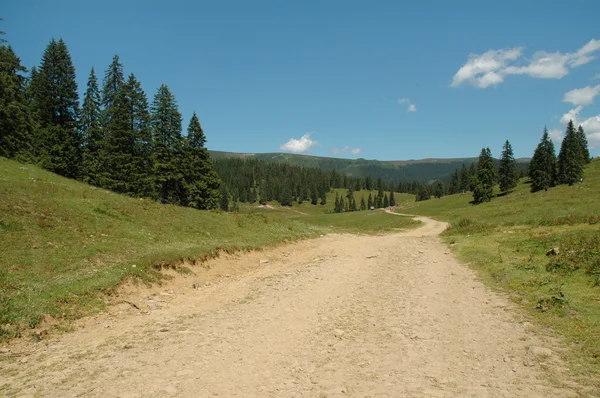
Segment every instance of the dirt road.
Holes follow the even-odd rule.
[[[175,396],[188,397],[236,396],[243,397],[327,397],[344,396],[367,397],[556,397],[578,396],[574,391],[553,386],[542,369],[560,366],[556,353],[530,331],[517,310],[506,299],[485,289],[466,266],[459,264],[437,236],[446,225],[422,217],[425,226],[413,231],[382,236],[331,235],[258,253],[224,257],[211,261],[209,271],[196,267],[197,277],[176,277],[166,285],[149,290],[130,288],[107,313],[81,321],[73,332],[37,343],[24,349],[31,350],[28,355],[0,361],[0,395],[32,396],[151,397]]]

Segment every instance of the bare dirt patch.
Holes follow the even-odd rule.
[[[331,235],[260,252],[222,256],[193,269],[196,275],[184,276],[175,273],[168,283],[150,288],[131,286],[122,293],[106,313],[80,321],[73,332],[47,338],[23,348],[24,355],[0,358],[0,395],[126,397],[199,396],[321,396],[424,397],[437,396],[560,397],[578,396],[578,390],[549,381],[548,374],[561,373],[562,365],[557,354],[558,346],[534,334],[520,313],[505,298],[486,289],[468,268],[458,262],[436,236],[447,226],[423,217],[424,226],[413,231],[379,236]]]

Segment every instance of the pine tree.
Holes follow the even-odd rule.
[[[318,195],[316,187],[313,185],[310,190],[310,194],[311,204],[313,205],[317,205],[318,203]]]
[[[33,87],[33,105],[40,128],[36,141],[41,146],[38,151],[40,163],[44,168],[70,178],[77,178],[80,172],[81,155],[80,150],[81,139],[78,128],[79,105],[75,69],[65,42],[61,39],[57,42],[53,38],[45,50],[40,67],[31,83]]]
[[[182,198],[183,190],[183,178],[180,161],[183,147],[183,138],[181,134],[182,117],[178,110],[177,102],[166,85],[162,84],[155,96],[151,108],[151,114],[153,137],[153,173],[159,200],[163,203],[179,204]]]
[[[382,204],[383,208],[385,208],[389,207],[389,199],[387,194],[388,193],[384,194],[384,198]]]
[[[208,151],[205,147],[206,139],[195,111],[190,120],[187,131],[186,148],[186,156],[184,156],[184,177],[187,201],[188,205],[200,209],[213,209],[217,207],[220,198],[219,187],[222,181],[216,172],[210,159],[210,155]],[[252,195],[249,187],[248,189],[250,195]],[[256,200],[252,198],[252,203]],[[247,190],[243,190],[244,194]]]
[[[289,185],[285,184],[282,188],[280,192],[279,200],[278,200],[281,206],[292,206],[293,202],[292,191]]]
[[[371,191],[370,193],[369,191],[368,202],[368,209],[371,210],[374,206],[372,195]]]
[[[425,186],[421,184],[418,185],[416,196],[416,201],[420,201],[429,200],[431,197],[430,191],[429,191],[428,187]]]
[[[108,123],[112,115],[112,108],[115,103],[122,86],[125,84],[123,66],[120,62],[118,55],[114,55],[113,59],[107,70],[105,71],[105,75],[103,81],[102,100],[102,104],[104,107],[104,116],[103,125]]]
[[[557,171],[557,161],[553,142],[549,137],[548,130],[544,128],[543,136],[535,151],[529,166],[529,175],[532,181],[531,187],[531,191],[534,192],[541,190],[546,190],[555,184]]]
[[[94,185],[99,185],[98,176],[101,171],[101,166],[100,151],[103,138],[103,132],[101,128],[101,121],[102,113],[100,92],[93,67],[87,82],[87,89],[85,94],[81,111],[82,151],[82,178],[84,182]]]
[[[566,132],[561,147],[558,158],[558,179],[561,184],[565,184],[572,185],[583,177],[583,166],[585,162],[583,149],[572,120],[568,123]]]
[[[501,193],[502,192],[506,194],[517,186],[518,179],[518,175],[516,163],[511,145],[507,139],[504,145],[499,165],[498,176]]]
[[[474,191],[477,181],[477,171],[474,163],[471,163],[471,164],[468,170],[468,190],[472,192]]]
[[[444,186],[441,181],[439,181],[435,184],[434,191],[434,196],[439,199],[444,196]]]
[[[364,196],[365,195],[361,196],[360,209],[362,211],[366,210],[367,206],[366,208],[365,198],[364,200]]]
[[[220,209],[226,212],[229,211],[229,193],[227,188],[225,184],[220,185],[220,198],[219,205]]]
[[[0,156],[28,161],[33,159],[32,133],[33,127],[26,94],[26,83],[25,78],[22,74],[26,72],[26,68],[21,65],[20,60],[10,46],[2,45],[4,42],[0,33]]]
[[[492,197],[494,184],[496,184],[497,176],[494,166],[493,159],[489,148],[483,148],[479,157],[477,167],[477,174],[475,186],[473,191],[474,203],[477,204],[490,201]]]
[[[590,163],[591,160],[586,136],[584,130],[580,124],[576,133],[577,138],[582,151],[582,152],[584,163]]]
[[[468,190],[469,190],[470,183],[469,178],[469,172],[465,164],[463,163],[462,163],[460,175],[459,192],[464,193]]]
[[[455,169],[453,175],[452,173],[451,182],[449,188],[449,193],[450,195],[458,193],[460,189],[460,178],[458,173],[458,169]]]
[[[392,189],[390,192],[389,202],[389,206],[393,207],[396,206],[395,198],[394,196],[394,192]]]

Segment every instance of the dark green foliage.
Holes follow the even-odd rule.
[[[546,190],[555,184],[557,171],[557,162],[553,143],[549,136],[547,129],[544,128],[543,136],[535,151],[530,163],[529,174],[532,180],[531,191],[534,192],[541,190]]]
[[[435,183],[434,190],[434,196],[439,199],[444,196],[444,186],[442,182],[439,181]]]
[[[370,191],[368,198],[368,208],[369,210],[374,207],[374,205],[372,195]]]
[[[590,163],[591,160],[586,136],[584,130],[581,125],[578,128],[576,133],[577,139],[581,148],[584,163]]]
[[[383,205],[384,209],[385,208],[389,207],[389,199],[387,194],[388,193],[384,194]]]
[[[21,74],[27,71],[21,64],[19,59],[10,46],[1,45],[0,50],[0,156],[22,160],[29,160],[33,157],[32,136],[32,122],[26,95],[26,86],[25,77]]]
[[[208,150],[204,147],[206,140],[195,111],[187,128],[187,137],[184,141],[184,153],[182,167],[184,178],[184,186],[186,193],[186,200],[188,205],[200,209],[213,209],[218,206],[220,197],[219,188],[222,182],[213,167]],[[244,202],[249,201],[251,204],[255,199],[252,189],[248,186],[240,190],[239,200]]]
[[[512,147],[508,140],[506,140],[503,149],[501,156],[499,169],[498,170],[498,178],[501,192],[507,193],[516,187],[519,178],[513,152]]]
[[[313,205],[317,205],[318,203],[318,195],[316,187],[313,186],[310,190],[310,194],[311,204]]]
[[[229,196],[230,196],[227,188],[225,184],[222,184],[220,188],[220,199],[219,206],[221,210],[225,211],[229,211]]]
[[[150,117],[147,100],[140,84],[132,73],[126,83],[122,85],[110,108],[110,117],[105,119],[105,137],[102,144],[101,158],[102,158],[102,174],[98,177],[102,186],[117,192],[149,197],[154,196],[151,161],[150,156],[152,143],[150,125]],[[180,201],[175,203],[184,204]]]
[[[583,165],[585,164],[584,153],[581,142],[574,127],[572,119],[568,124],[558,157],[558,183],[572,185],[583,177]]]
[[[448,189],[450,195],[460,192],[460,179],[457,168],[452,175],[450,185]]]
[[[364,194],[361,198],[360,206],[360,210],[363,211],[367,209],[364,197]]]
[[[345,209],[345,205],[343,197],[340,197],[338,193],[336,191],[336,196],[334,204],[334,212],[336,213],[340,213],[344,211]]]
[[[460,192],[464,193],[469,190],[470,186],[470,179],[469,172],[465,164],[463,163],[461,167],[460,177],[459,190]]]
[[[279,203],[283,206],[292,206],[293,202],[292,192],[290,187],[286,184],[285,184],[281,187],[281,191],[279,197]]]
[[[391,190],[389,200],[389,206],[393,207],[397,205],[396,204],[394,196],[394,192],[395,191]]]
[[[99,185],[98,176],[101,171],[101,166],[100,151],[103,138],[103,131],[101,127],[102,110],[101,105],[101,97],[96,76],[93,67],[87,82],[87,89],[84,98],[81,113],[82,149],[82,180],[87,183],[94,185]]]
[[[429,187],[423,186],[425,185],[420,185],[418,188],[416,195],[416,202],[421,201],[428,200],[431,198],[431,194],[428,188]]]
[[[75,178],[79,176],[81,158],[80,149],[81,141],[78,129],[79,107],[75,69],[66,45],[61,38],[58,42],[53,38],[45,50],[39,70],[33,78],[31,83],[33,87],[33,105],[40,128],[36,141],[39,146],[37,150],[41,165],[49,170],[70,178]]]
[[[181,166],[184,142],[181,133],[182,118],[177,105],[175,99],[166,85],[162,84],[155,96],[151,108],[151,114],[153,137],[153,172],[158,198],[162,203],[180,204],[184,198],[183,176]],[[221,205],[222,210],[226,209]]]
[[[474,190],[477,183],[477,171],[474,163],[471,163],[471,164],[468,170],[468,188],[469,192]]]
[[[490,201],[492,197],[493,188],[496,183],[497,177],[490,149],[488,148],[483,148],[480,154],[477,167],[477,175],[475,185],[473,192],[474,204],[478,204]]]
[[[118,55],[114,55],[113,59],[107,70],[106,69],[103,82],[102,99],[102,103],[104,107],[105,114],[104,115],[105,119],[103,122],[104,124],[108,123],[112,115],[112,108],[116,101],[121,88],[125,83],[123,65],[120,63]]]

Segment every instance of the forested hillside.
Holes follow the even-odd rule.
[[[0,49],[0,156],[37,164],[45,169],[66,177],[79,180],[120,193],[155,199],[160,202],[194,207],[200,209],[209,209],[218,207],[220,179],[214,171],[205,144],[206,138],[195,112],[189,121],[186,136],[182,134],[182,118],[174,95],[165,84],[161,84],[150,103],[139,81],[132,72],[127,76],[117,54],[105,71],[100,85],[94,68],[91,69],[81,105],[73,62],[65,41],[52,38],[44,51],[39,65],[32,67],[29,74],[9,44],[1,43]]]

